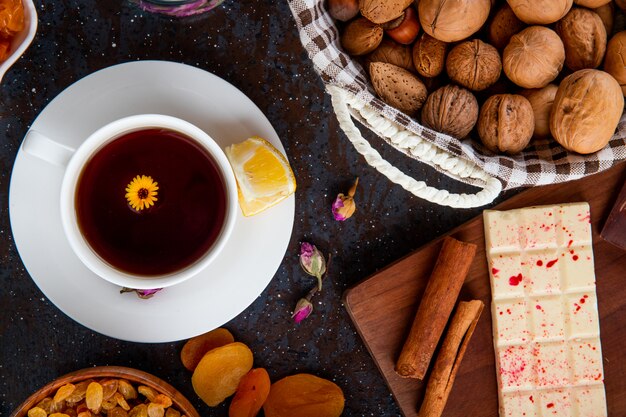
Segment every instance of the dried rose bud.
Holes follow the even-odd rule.
[[[358,183],[358,177],[348,192],[347,196],[342,193],[338,194],[337,198],[335,200],[332,205],[332,211],[335,221],[344,221],[351,217],[354,213],[356,209],[356,206],[353,198],[355,194]]]
[[[144,299],[148,299],[152,297],[158,292],[162,290],[164,288],[150,289],[135,289],[124,287],[120,290],[120,293],[133,292],[135,292],[139,298]]]
[[[300,264],[305,272],[311,276],[315,276],[318,280],[318,289],[322,290],[322,278],[326,270],[326,260],[322,254],[315,245],[307,242],[302,242],[300,250]]]
[[[298,324],[308,317],[313,311],[313,305],[307,298],[303,298],[299,300],[291,317],[293,318],[296,324]]]

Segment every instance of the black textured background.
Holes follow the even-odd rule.
[[[214,73],[241,89],[265,113],[282,139],[298,181],[294,231],[285,259],[270,285],[246,311],[224,326],[254,350],[255,366],[267,368],[273,380],[298,372],[310,372],[335,381],[344,391],[346,398],[345,416],[394,416],[400,413],[376,368],[355,331],[342,304],[341,295],[346,288],[480,212],[439,207],[417,199],[370,168],[345,139],[333,115],[329,98],[302,47],[286,1],[227,0],[222,6],[201,17],[179,20],[145,13],[129,1],[98,0],[38,0],[39,29],[32,46],[6,75],[0,88],[0,130],[3,134],[0,150],[0,280],[0,416],[6,416],[33,391],[58,376],[75,370],[96,365],[121,365],[139,368],[165,379],[183,392],[204,416],[227,416],[226,405],[210,410],[192,391],[190,375],[181,365],[178,356],[183,343],[157,344],[135,344],[108,338],[76,324],[49,302],[30,279],[13,245],[8,214],[8,187],[14,158],[27,129],[46,104],[70,84],[95,71],[117,63],[146,59],[161,59],[186,63]],[[314,282],[301,272],[297,258],[299,241],[312,240],[322,250],[333,254],[332,270],[322,295],[315,299],[315,313],[298,327],[290,319],[291,308]],[[366,135],[389,160],[435,186],[458,191],[470,190],[405,157],[371,135]],[[360,177],[355,216],[343,224],[333,221],[329,206],[338,192],[345,192],[355,176]]]

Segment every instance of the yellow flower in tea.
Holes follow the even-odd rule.
[[[126,188],[126,194],[125,196],[130,206],[134,209],[138,211],[148,208],[154,205],[157,200],[158,183],[153,180],[152,177],[143,175],[137,175],[128,185]]]

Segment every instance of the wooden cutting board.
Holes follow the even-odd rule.
[[[602,347],[604,360],[605,382],[609,416],[626,416],[626,253],[601,239],[599,233],[626,177],[626,163],[605,172],[573,182],[530,189],[510,199],[495,208],[502,210],[547,204],[586,201],[590,203]],[[439,238],[380,271],[345,292],[344,299],[345,305],[359,333],[390,388],[405,417],[416,416],[424,394],[425,383],[397,376],[394,371],[394,365],[414,317],[420,299],[441,246]],[[444,413],[448,417],[467,416],[498,417],[498,401],[490,306],[491,294],[485,254],[483,223],[481,215],[453,230],[450,235],[460,240],[475,243],[478,248],[472,267],[461,291],[460,300],[481,299],[486,305],[462,363]]]

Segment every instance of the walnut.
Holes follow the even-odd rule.
[[[583,154],[593,153],[605,147],[614,133],[622,114],[624,107],[624,97],[619,84],[612,76],[605,72],[593,69],[585,69],[576,72],[564,78],[559,87],[554,101],[550,119],[550,128],[552,135],[565,149]]]
[[[495,83],[499,79],[502,68],[500,56],[497,50],[492,46],[480,40],[476,39],[461,43],[453,48],[448,55],[446,62],[447,73],[451,80],[473,91],[481,91]]]
[[[410,72],[391,64],[376,62],[370,63],[370,76],[374,89],[384,102],[411,116],[415,115],[425,102],[427,96],[427,92],[426,88],[419,78]]]
[[[425,32],[435,38],[445,42],[453,42],[465,39],[479,30],[486,21],[489,15],[491,4],[491,0],[420,0],[418,6],[419,17],[421,25]]]
[[[608,3],[604,5],[597,8],[591,9],[598,14],[604,24],[607,35],[607,39],[611,35],[613,31],[614,19],[614,3]]]
[[[574,0],[507,0],[517,17],[524,22],[528,24],[548,24],[553,23],[559,20],[568,13],[572,6]]]
[[[533,133],[534,125],[533,110],[528,100],[522,96],[510,94],[497,94],[486,100],[481,109],[478,122],[478,133],[484,145],[493,152],[503,152],[514,154],[522,151],[528,144]]]
[[[404,10],[413,3],[413,0],[359,0],[359,7],[362,15],[373,23],[380,24],[385,23],[397,18],[402,15]]]
[[[448,44],[432,37],[426,33],[424,33],[413,46],[412,54],[414,66],[419,74],[425,77],[434,77],[438,75],[443,71]]]
[[[371,62],[380,62],[389,63],[400,67],[410,71],[414,71],[412,55],[410,46],[401,45],[390,39],[383,39],[382,43],[366,58],[367,68]]]
[[[352,21],[346,26],[342,35],[341,36],[341,43],[346,52],[352,55],[364,55],[369,53],[376,49],[383,39],[383,28],[362,17],[360,17]]]
[[[580,8],[573,8],[564,18],[557,23],[556,30],[563,42],[565,49],[565,63],[567,67],[575,71],[581,69],[598,67],[602,61],[606,50],[607,38],[606,30],[602,21],[598,14],[588,9]]]
[[[609,42],[607,48],[606,56],[604,64],[604,70],[614,77],[621,86],[623,94],[626,96],[626,31],[623,31],[616,34]]]
[[[527,98],[531,105],[533,110],[535,124],[533,137],[538,138],[545,138],[550,136],[550,129],[549,125],[550,119],[550,115],[555,96],[558,89],[558,86],[554,84],[549,84],[543,88],[539,89],[524,90],[520,94]]]
[[[425,126],[460,139],[466,137],[471,131],[476,123],[478,116],[479,108],[477,100],[471,92],[455,85],[447,85],[435,91],[428,96],[421,113],[422,117],[422,122]]]
[[[561,70],[565,59],[565,52],[563,43],[555,32],[547,28],[539,26],[531,26],[513,36],[503,52],[503,69],[508,78],[516,84],[525,88],[542,88],[556,78]]]
[[[611,0],[574,0],[574,3],[580,6],[591,8],[597,8],[606,4],[610,3]]]
[[[494,15],[488,27],[488,42],[499,50],[502,50],[509,42],[511,37],[526,27],[526,24],[517,18],[510,6],[505,3]]]

